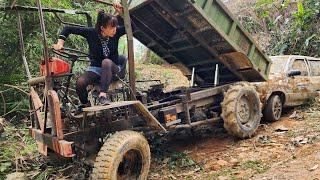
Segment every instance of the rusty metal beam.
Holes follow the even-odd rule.
[[[210,59],[198,61],[192,63],[187,65],[187,67],[193,67],[202,65],[213,64],[219,63],[219,61],[217,61],[213,58]]]
[[[30,135],[37,141],[37,143],[43,144],[62,156],[65,157],[74,157],[75,155],[72,148],[73,142],[69,142],[64,140],[60,140],[56,137],[53,137],[53,136],[49,134],[43,133],[39,130],[34,129],[30,128],[29,131]],[[46,155],[45,153],[44,155]]]
[[[166,130],[159,122],[149,111],[140,101],[122,101],[120,102],[114,102],[109,105],[104,106],[100,106],[84,108],[83,111],[86,113],[90,112],[94,112],[106,110],[115,108],[128,106],[132,106],[137,110],[138,114],[144,118],[148,124],[150,126],[160,130],[166,131]]]
[[[48,91],[53,89],[52,79],[49,66],[50,62],[50,59],[49,54],[47,41],[45,24],[43,12],[41,2],[41,0],[36,0],[36,5],[37,3],[39,18],[41,31],[43,38],[43,48],[44,46],[43,53],[43,57],[44,57],[46,73],[45,78],[45,88],[44,92],[45,96],[45,107],[44,109],[45,117],[44,119],[42,132],[45,132],[48,116],[48,108],[47,97]],[[49,109],[51,108],[50,106]]]
[[[120,131],[126,129],[130,129],[134,124],[134,120],[132,119],[127,119],[129,120],[123,119],[121,120],[120,120],[109,122],[103,122],[103,124],[99,124],[94,126],[89,126],[87,127],[83,130],[79,130],[72,132],[71,132],[64,134],[64,139],[68,141],[79,142],[87,141],[88,140],[93,137],[97,137],[97,138],[101,136],[104,137],[104,134],[111,133],[116,131]],[[99,121],[101,120],[103,119],[99,119]]]
[[[124,23],[126,31],[127,37],[128,54],[129,70],[129,79],[131,91],[131,100],[135,100],[136,99],[136,95],[135,72],[134,55],[133,36],[132,28],[131,24],[131,20],[129,12],[129,6],[127,2],[127,0],[121,0],[121,3],[123,7],[123,15]]]
[[[20,12],[18,10],[17,14],[18,12],[18,28],[19,32],[20,46],[22,58],[24,66],[26,71],[27,77],[30,81],[31,77],[32,79],[28,64],[25,53],[24,41],[23,34],[22,24]]]
[[[41,83],[45,83],[45,76],[40,76],[42,77],[37,77],[29,79],[28,82],[30,86],[32,86],[37,85]]]
[[[44,131],[44,120],[42,116],[41,115],[40,111],[43,106],[44,106],[39,96],[33,87],[30,88],[30,93],[29,95],[31,100],[34,107],[33,111],[35,111],[32,113],[35,113],[36,121],[35,119],[36,126],[40,126],[36,128],[40,128],[43,133]]]
[[[43,55],[46,67],[46,91],[48,90],[52,90],[52,80],[49,65],[49,60],[50,60],[48,48],[46,33],[45,23],[43,13],[41,2],[41,0],[38,0],[36,1],[39,15],[40,26],[43,40],[43,47],[44,45]]]
[[[83,109],[84,112],[94,112],[110,109],[121,107],[129,106],[134,104],[138,102],[139,101],[120,101],[118,102],[112,102],[111,104],[103,106],[96,106],[84,108]]]
[[[72,10],[68,9],[64,9],[48,8],[42,8],[42,11],[45,12],[59,13],[70,14],[76,14],[83,15],[86,17],[87,21],[87,25],[90,27],[92,27],[92,18],[89,13],[90,12],[84,11]],[[25,6],[15,5],[11,7],[8,7],[0,8],[0,11],[38,11],[38,9],[37,7]],[[68,24],[70,23],[64,22],[60,22],[64,24]],[[75,23],[74,25],[76,25]]]
[[[56,131],[52,133],[54,134],[52,135],[56,135],[59,140],[62,140],[64,136],[63,131],[63,123],[61,117],[60,103],[59,98],[55,90],[49,90],[48,93],[48,98],[47,98],[49,106],[50,112],[50,117],[52,122],[53,127],[56,127],[51,131]],[[46,129],[46,126],[45,127]]]
[[[186,124],[178,125],[169,126],[169,129],[181,129],[190,128],[202,125],[208,124],[212,124],[219,121],[220,120],[221,120],[220,116],[219,118],[214,118],[200,121],[194,122],[190,124]]]
[[[207,89],[191,93],[190,94],[190,99],[188,102],[188,107],[189,109],[192,107],[201,107],[214,103],[216,103],[217,99],[215,96],[224,93],[222,92],[226,92],[230,85],[230,84],[226,85]],[[176,108],[177,113],[185,112],[185,109],[186,107],[184,103],[176,103],[178,104],[170,105]],[[166,106],[169,107],[171,106]]]
[[[180,48],[174,48],[168,51],[171,53],[174,53],[183,51],[195,48],[201,47],[201,45],[199,44],[197,45],[191,45]]]

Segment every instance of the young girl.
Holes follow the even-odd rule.
[[[118,45],[120,37],[125,34],[125,26],[118,26],[118,19],[121,20],[119,16],[115,16],[105,12],[101,10],[98,14],[97,21],[95,28],[81,27],[65,26],[60,34],[58,42],[54,46],[54,50],[61,50],[63,47],[65,41],[70,34],[74,34],[79,35],[83,37],[87,40],[89,47],[89,58],[91,62],[90,66],[87,71],[78,78],[76,86],[76,91],[82,104],[79,106],[78,113],[82,112],[82,108],[89,106],[88,97],[87,86],[91,84],[100,82],[100,88],[99,101],[101,105],[104,105],[110,103],[106,97],[109,86],[111,82],[115,75],[121,72],[125,71],[125,67],[127,60],[124,56],[118,56]],[[121,14],[123,10],[122,6],[118,3],[114,3],[113,7],[114,7],[118,14]]]

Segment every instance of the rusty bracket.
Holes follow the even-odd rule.
[[[30,135],[37,141],[37,142],[39,150],[42,154],[47,155],[47,147],[48,147],[57,153],[64,157],[73,157],[76,155],[73,153],[73,149],[72,147],[74,143],[72,142],[67,141],[63,140],[59,140],[57,137],[53,137],[53,136],[49,134],[43,133],[39,130],[38,130],[31,128],[29,130]]]

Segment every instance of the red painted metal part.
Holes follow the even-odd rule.
[[[71,67],[70,64],[63,60],[55,57],[52,57],[50,61],[49,62],[49,67],[51,75],[57,75],[69,73],[71,71]],[[45,76],[47,75],[45,62],[41,63],[43,64],[40,64],[40,72],[41,76]]]
[[[75,155],[72,148],[73,142],[71,142],[64,140],[60,140],[56,137],[53,137],[53,136],[49,134],[45,134],[41,132],[42,131],[36,129],[30,128],[29,131],[30,131],[30,135],[35,139],[40,147],[44,144],[58,154],[62,155],[60,156],[71,158],[69,157],[74,157]],[[43,149],[39,149],[39,152],[46,156],[48,156],[47,155],[46,151],[40,151]]]
[[[37,110],[34,112],[36,115],[36,121],[38,121],[38,123],[42,132],[44,132],[44,118],[41,116],[40,109],[41,108],[43,107],[43,104],[38,94],[32,86],[30,89],[30,95],[32,102],[34,106],[34,110]]]
[[[48,99],[51,116],[51,119],[54,124],[55,122],[55,128],[56,132],[53,134],[56,134],[58,139],[62,140],[64,136],[63,133],[63,123],[61,117],[60,103],[59,98],[55,90],[49,90],[48,93]]]

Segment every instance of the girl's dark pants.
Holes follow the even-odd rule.
[[[87,71],[78,78],[76,85],[76,91],[81,103],[84,104],[88,104],[88,94],[87,87],[88,85],[99,84],[99,80],[100,82],[100,92],[107,92],[112,81],[116,79],[117,74],[120,78],[124,78],[126,69],[125,66],[126,66],[127,58],[124,56],[119,56],[118,60],[119,64],[120,67],[121,65],[121,71],[120,71],[118,66],[112,61],[109,59],[104,59],[101,66],[102,70],[101,76],[93,72],[89,71]]]

